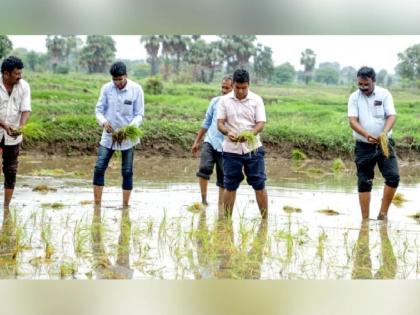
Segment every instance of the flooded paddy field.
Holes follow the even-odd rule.
[[[374,220],[380,205],[383,181],[377,171],[371,204],[371,220],[362,222],[358,202],[355,170],[352,162],[346,161],[343,170],[334,172],[331,161],[311,161],[298,163],[283,159],[267,159],[267,187],[269,198],[269,217],[267,221],[261,220],[252,189],[243,182],[239,189],[232,219],[219,218],[217,204],[218,190],[212,177],[208,194],[209,206],[195,210],[190,206],[201,199],[195,174],[198,160],[166,158],[135,158],[135,184],[129,208],[121,208],[121,181],[118,161],[113,161],[107,173],[102,207],[94,209],[91,182],[92,171],[96,157],[39,157],[26,155],[21,157],[17,185],[10,210],[0,215],[0,278],[37,279],[311,279],[420,279],[419,261],[420,257],[420,165],[416,162],[400,162],[401,184],[399,190],[405,201],[391,205],[388,222]]]

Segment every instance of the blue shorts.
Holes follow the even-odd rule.
[[[224,152],[223,153],[224,187],[231,192],[237,190],[244,177],[244,173],[247,179],[247,183],[252,186],[254,190],[261,190],[265,188],[265,182],[266,178],[265,170],[264,157],[265,153],[263,147],[259,147],[255,153],[239,154]]]

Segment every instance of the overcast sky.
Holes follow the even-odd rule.
[[[360,36],[350,36],[338,35],[334,36],[318,35],[266,35],[257,37],[257,42],[272,48],[275,66],[285,62],[290,62],[297,70],[302,69],[300,62],[300,53],[307,48],[313,49],[317,56],[317,65],[322,62],[338,62],[341,67],[348,66],[352,66],[356,69],[363,65],[367,65],[375,68],[375,70],[385,69],[390,73],[394,73],[394,69],[398,62],[398,53],[415,44],[420,44],[420,36],[405,36],[401,35],[395,36],[372,36],[368,35]],[[144,48],[140,43],[140,35],[129,35],[125,36],[119,35],[113,37],[116,43],[117,52],[116,57],[120,59],[146,59],[146,52]],[[40,52],[46,52],[45,41],[46,36],[36,35],[15,35],[9,37],[12,41],[15,48],[21,47]],[[203,36],[208,41],[216,40],[218,36]],[[82,36],[83,40],[86,36]]]

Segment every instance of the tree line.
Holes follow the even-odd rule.
[[[293,65],[288,62],[275,66],[272,57],[272,49],[257,42],[257,37],[253,35],[222,35],[212,42],[207,42],[199,35],[147,35],[139,37],[139,45],[143,45],[147,53],[147,60],[125,60],[134,75],[139,77],[152,76],[157,76],[165,80],[173,80],[179,82],[198,82],[209,83],[226,74],[232,73],[234,69],[244,68],[251,72],[254,83],[275,84],[292,84],[298,82],[308,84],[315,82],[330,85],[348,85],[353,83],[357,69],[350,66],[341,67],[337,62],[328,62],[320,63],[316,68],[316,53],[309,48],[301,52],[300,60],[303,70],[296,70]],[[116,50],[115,42],[111,36],[101,35],[88,35],[84,44],[79,37],[73,35],[63,36],[59,35],[47,36],[46,43],[47,53],[41,53],[20,48],[13,49],[12,41],[5,35],[0,35],[0,59],[10,54],[18,55],[31,71],[51,71],[55,73],[81,72],[94,73],[106,73],[110,65],[115,59]],[[398,54],[399,62],[395,69],[396,75],[391,75],[384,69],[379,69],[377,76],[378,84],[388,86],[398,83],[403,86],[420,88],[420,44],[416,44]]]

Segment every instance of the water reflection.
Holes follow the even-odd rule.
[[[3,221],[2,226],[0,232],[0,279],[7,279],[16,278],[17,270],[16,258],[17,254],[17,239],[15,225],[14,221],[9,209],[4,209],[3,214]]]
[[[104,245],[104,226],[102,222],[101,207],[95,207],[91,226],[92,240],[92,248],[94,260],[94,269],[97,274],[97,278],[102,279],[131,279],[133,276],[133,271],[130,267],[130,261],[129,257],[130,249],[131,223],[129,215],[129,207],[123,208],[121,212],[120,229],[120,233],[118,242],[116,263],[113,265],[110,260]]]
[[[194,272],[196,279],[210,278],[227,279],[259,279],[261,276],[261,271],[264,255],[263,255],[267,240],[267,220],[260,220],[257,231],[255,233],[255,225],[251,230],[244,226],[239,227],[241,235],[235,245],[233,222],[231,219],[219,216],[215,224],[213,231],[209,230],[206,221],[206,214],[204,210],[200,215],[199,222],[195,235],[195,239],[199,268],[199,272]]]
[[[353,266],[352,279],[391,279],[395,278],[397,269],[397,262],[391,242],[388,236],[388,226],[387,222],[381,223],[379,229],[381,248],[380,266],[377,272],[373,276],[372,271],[372,264],[369,244],[370,222],[369,220],[363,220],[361,224],[358,239],[355,248],[355,257]]]

